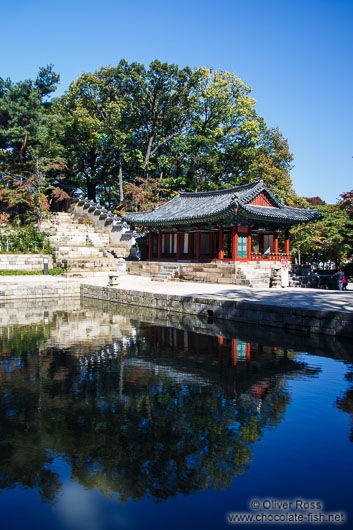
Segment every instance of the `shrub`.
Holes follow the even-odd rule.
[[[43,232],[39,232],[35,225],[28,225],[14,229],[3,229],[0,233],[0,253],[40,253],[51,254],[52,252],[47,236]]]

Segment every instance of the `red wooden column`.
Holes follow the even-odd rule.
[[[162,234],[160,230],[158,233],[158,259],[161,259],[162,255]]]
[[[193,257],[194,239],[194,234],[190,232],[189,234],[188,245],[188,256],[189,258]]]
[[[200,258],[200,244],[201,234],[198,230],[198,232],[196,232],[196,255],[195,257],[199,262]]]
[[[238,239],[237,226],[233,226],[232,231],[232,260],[235,261],[237,260],[237,251]]]
[[[148,259],[151,260],[152,260],[152,256],[153,238],[153,234],[151,230],[149,233],[149,237],[148,254]]]
[[[278,254],[278,233],[274,233],[273,236],[273,252],[276,254]]]
[[[179,260],[180,258],[180,253],[181,235],[179,231],[177,234],[176,255],[176,259]]]
[[[251,260],[251,253],[252,241],[251,228],[249,225],[248,229],[247,246],[247,256],[248,260]]]
[[[219,230],[219,243],[218,254],[218,258],[219,260],[223,260],[224,258],[224,229],[222,226]]]
[[[237,339],[232,339],[231,343],[232,345],[232,362],[233,366],[236,366],[237,362]]]
[[[289,241],[289,231],[287,228],[285,231],[284,252],[285,254],[289,254],[290,250]]]

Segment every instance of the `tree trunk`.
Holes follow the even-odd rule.
[[[120,202],[121,204],[124,200],[123,181],[122,165],[123,164],[119,163],[119,171],[118,176],[119,188],[120,198]]]
[[[87,194],[88,200],[93,200],[95,203],[96,201],[96,184],[90,180],[88,178],[87,181]]]
[[[150,155],[151,157],[152,146],[154,138],[154,134],[152,134],[149,139],[146,153],[143,167],[144,173],[147,177],[148,173],[146,170],[149,161]]]
[[[88,154],[88,158],[90,169],[90,171],[85,173],[87,184],[87,195],[89,200],[96,202],[96,189],[97,185],[94,179],[96,175],[96,170],[97,154],[93,148]]]
[[[27,135],[25,135],[24,138],[22,145],[20,149],[19,156],[20,161],[22,164],[23,158],[23,153],[27,143]]]

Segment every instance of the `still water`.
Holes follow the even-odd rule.
[[[300,524],[299,528],[353,528],[352,492],[353,414],[353,350],[351,342],[319,337],[311,338],[280,334],[275,330],[175,315],[86,300],[72,302],[1,306],[0,311],[0,503],[2,529],[44,529],[73,530],[198,529],[247,528],[249,524],[230,525],[227,521],[228,513],[270,514],[268,500],[293,502],[297,514],[296,500],[320,502],[321,508],[308,511],[345,514],[345,524]],[[260,510],[249,509],[250,499],[260,500]],[[265,528],[299,527],[272,523]]]

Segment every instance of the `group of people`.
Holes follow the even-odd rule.
[[[335,273],[332,277],[337,277],[338,287],[339,290],[343,290],[347,291],[348,280],[348,276],[346,272],[339,270],[339,271]]]

